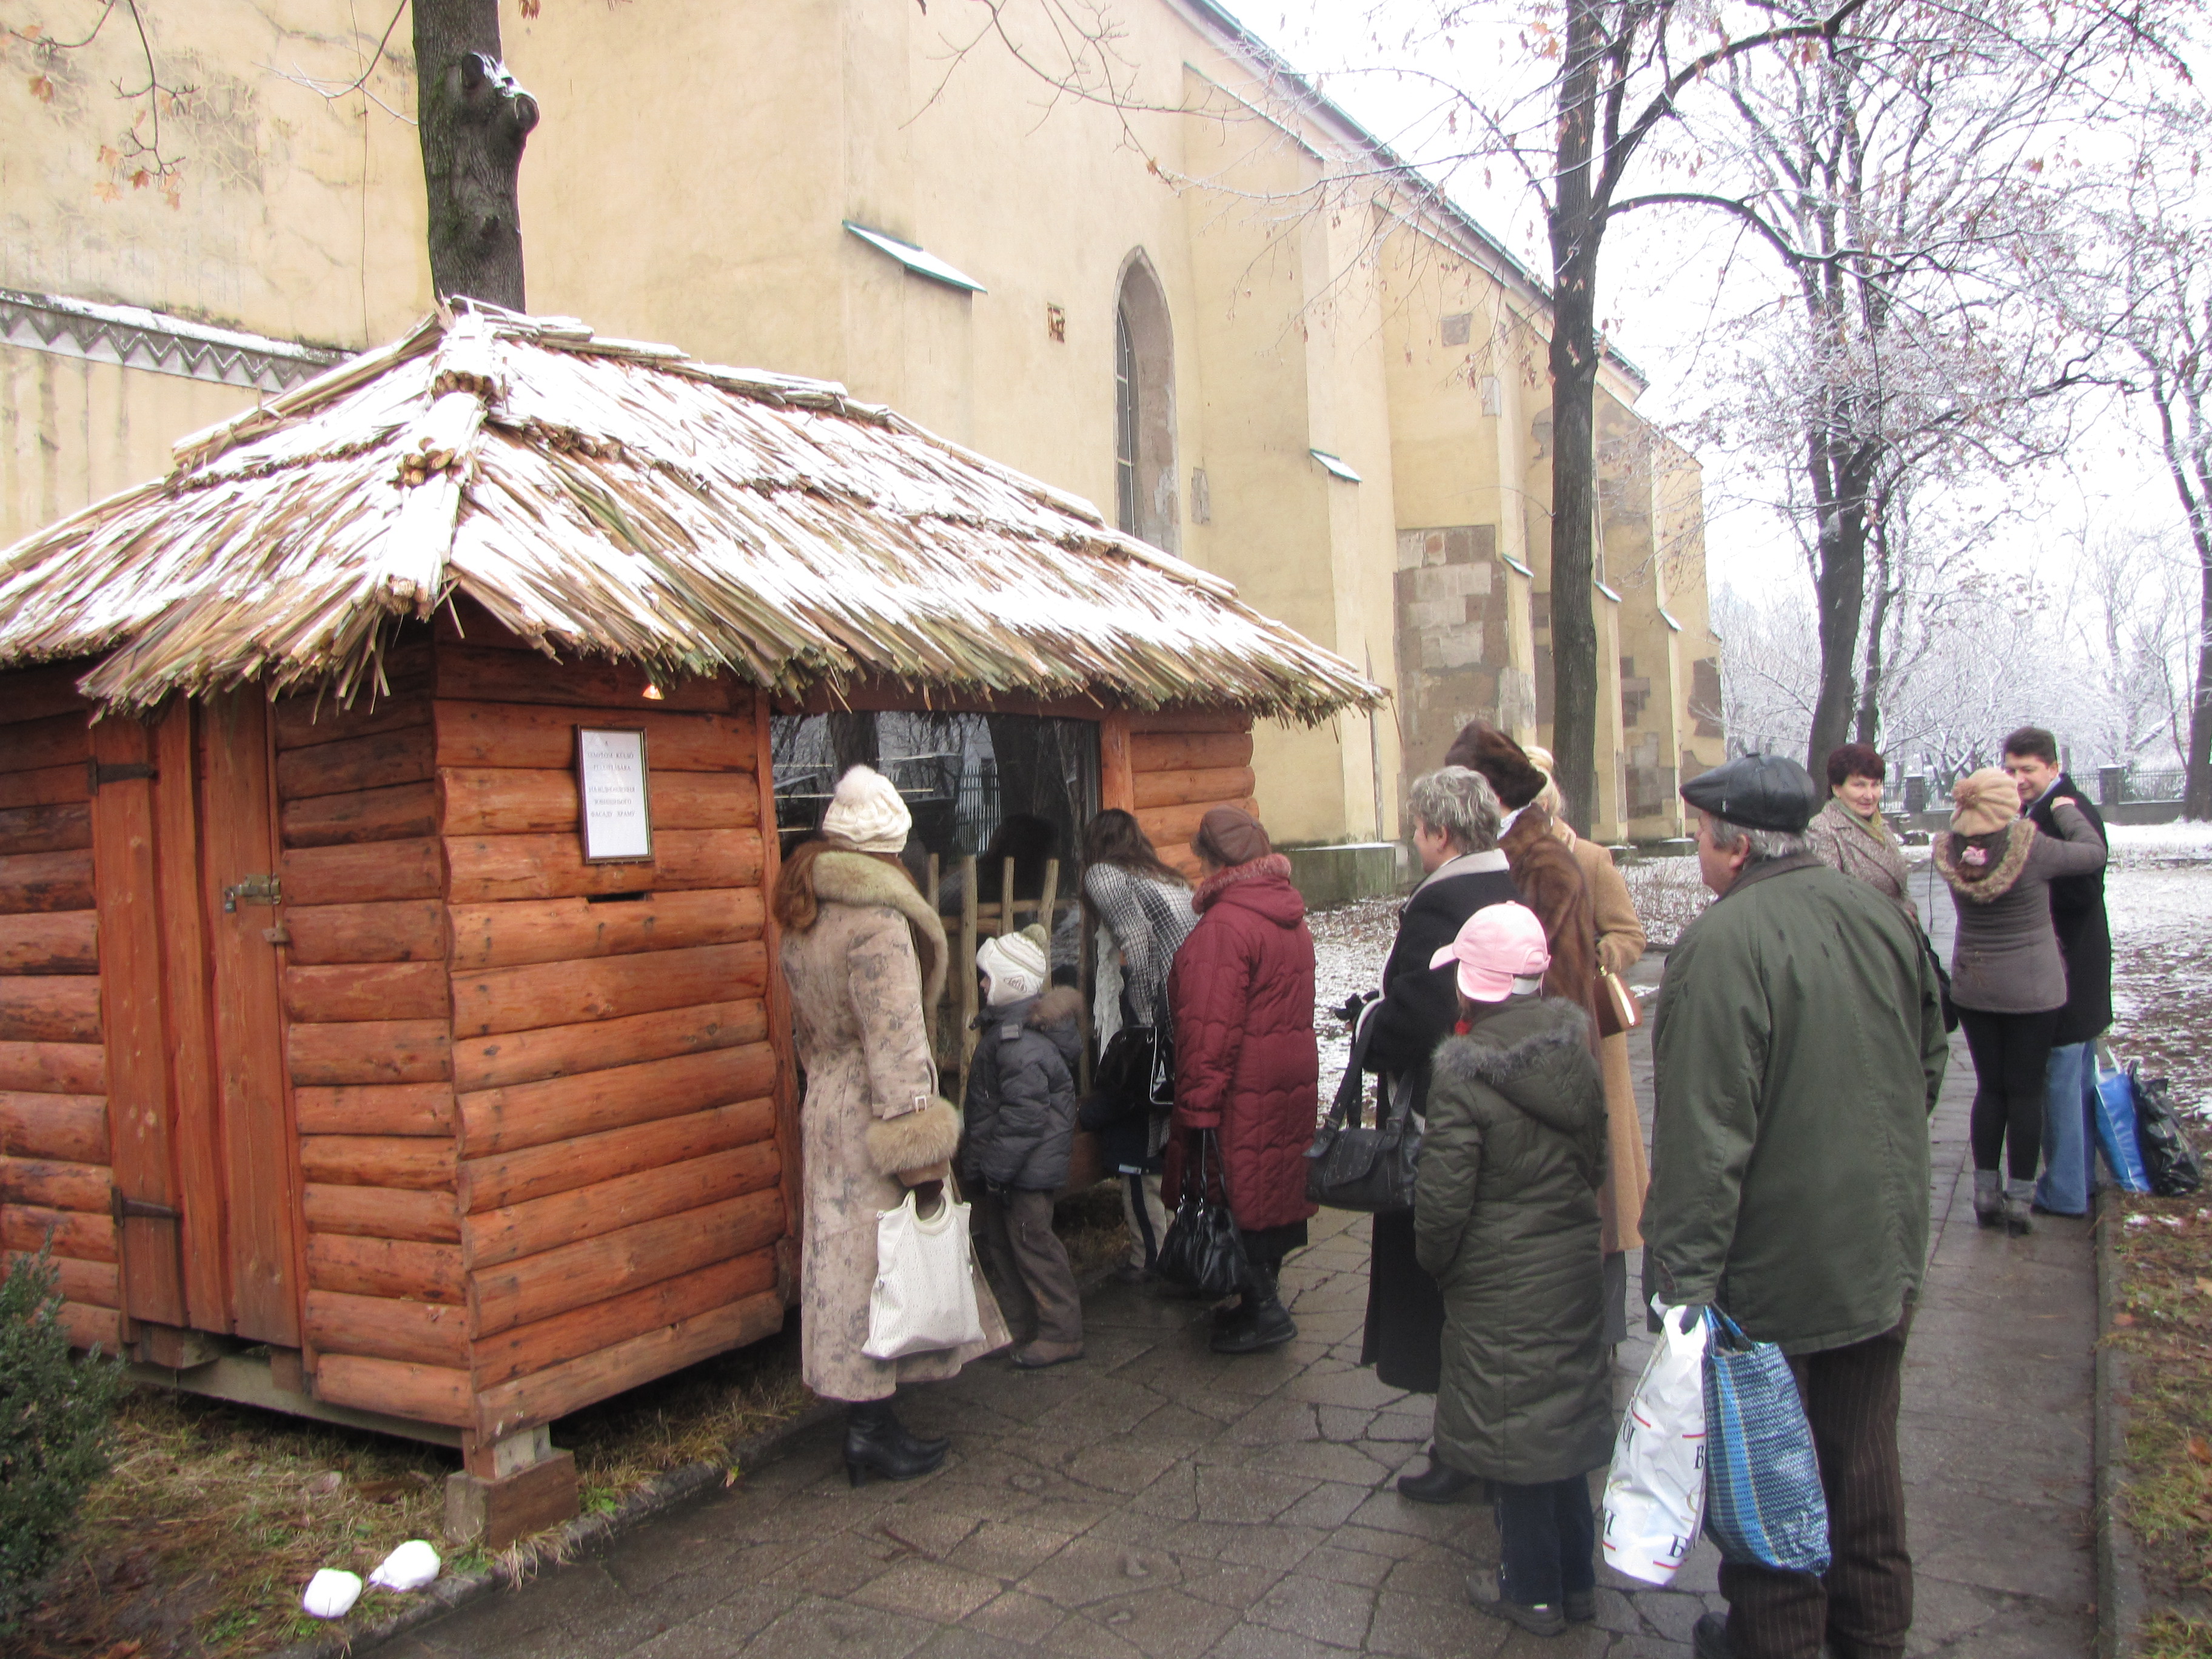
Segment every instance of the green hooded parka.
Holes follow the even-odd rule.
[[[1607,1348],[1603,1340],[1601,1240],[1598,1192],[1604,1171],[1607,1122],[1601,1076],[1588,1044],[1586,1013],[1562,999],[1510,1003],[1479,1018],[1468,1035],[1448,1037],[1435,1051],[1416,1188],[1415,1236],[1418,1261],[1440,1282],[1446,1316],[1435,1425],[1437,1459],[1455,1470],[1519,1486],[1563,1480],[1607,1463],[1613,1439]]]

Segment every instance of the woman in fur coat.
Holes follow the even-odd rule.
[[[947,958],[944,929],[897,859],[911,817],[890,781],[862,765],[842,777],[818,839],[799,846],[779,873],[774,896],[798,1058],[806,1077],[800,1120],[805,1188],[801,1294],[803,1378],[818,1396],[849,1403],[845,1460],[856,1486],[871,1473],[902,1480],[934,1470],[949,1443],[911,1436],[893,1414],[891,1398],[901,1382],[941,1380],[1009,1341],[1003,1319],[979,1272],[975,1277],[985,1338],[979,1343],[883,1362],[863,1354],[877,1271],[877,1218],[917,1188],[925,1207],[940,1194],[962,1133],[959,1113],[939,1095],[927,1018],[944,986]]]

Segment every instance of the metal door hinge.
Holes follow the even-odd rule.
[[[141,1218],[177,1222],[181,1220],[180,1212],[175,1208],[146,1200],[125,1197],[119,1188],[111,1188],[111,1211],[113,1220],[118,1224],[127,1218]]]
[[[138,779],[153,780],[158,779],[158,769],[150,763],[110,763],[91,759],[87,762],[89,788],[95,793],[103,784]]]
[[[223,890],[223,909],[234,914],[240,902],[276,905],[281,902],[280,879],[276,874],[258,874],[246,877],[237,884],[225,887]]]

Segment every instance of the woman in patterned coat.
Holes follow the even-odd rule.
[[[802,1376],[817,1396],[849,1402],[845,1460],[855,1486],[871,1473],[902,1480],[937,1468],[949,1443],[914,1437],[896,1419],[890,1400],[901,1382],[941,1380],[1010,1340],[1002,1317],[980,1273],[975,1275],[985,1336],[981,1343],[878,1362],[864,1353],[877,1267],[877,1217],[917,1188],[925,1209],[939,1195],[962,1131],[958,1112],[939,1095],[927,1016],[943,988],[948,957],[943,927],[897,859],[911,820],[894,787],[871,769],[855,766],[841,780],[818,839],[799,846],[780,872],[774,896],[798,1057],[807,1080],[801,1111],[804,1212],[800,1308]]]

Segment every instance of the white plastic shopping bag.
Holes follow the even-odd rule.
[[[1705,1492],[1705,1362],[1708,1336],[1706,1323],[1696,1309],[1664,1307],[1655,1297],[1652,1306],[1661,1316],[1662,1329],[1620,1424],[1604,1494],[1602,1545],[1607,1563],[1628,1576],[1657,1586],[1669,1583],[1699,1534]]]
[[[949,1189],[933,1215],[920,1215],[915,1194],[910,1189],[899,1206],[878,1214],[878,1274],[872,1294],[869,1335],[862,1352],[878,1361],[980,1342],[984,1339],[970,1264],[969,1206],[952,1200]]]

